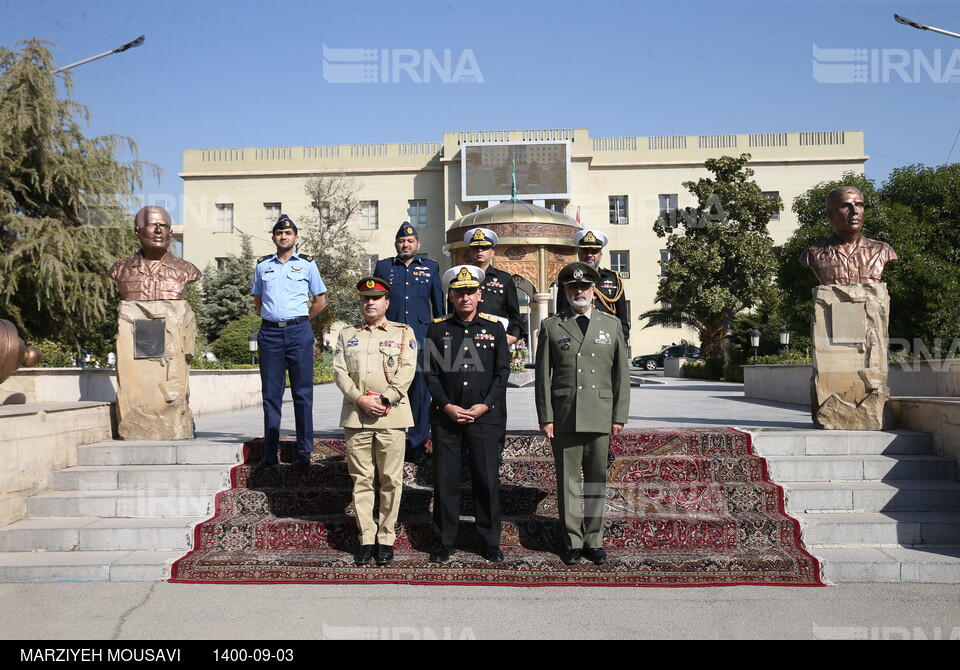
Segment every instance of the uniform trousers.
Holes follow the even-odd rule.
[[[353,499],[362,545],[371,545],[377,542],[382,546],[392,546],[396,538],[395,530],[401,501],[405,438],[403,428],[389,429],[354,429],[345,427],[348,472],[353,480]],[[379,472],[380,493],[378,519],[374,521],[375,492],[374,481]]]
[[[260,356],[260,370],[264,419],[266,449],[277,449],[279,442],[282,403],[285,385],[285,373],[289,371],[296,426],[298,454],[309,455],[313,449],[313,418],[312,414],[313,396],[314,335],[310,322],[306,320],[283,328],[262,324],[258,334],[258,348]]]
[[[427,439],[431,433],[431,427],[429,413],[431,401],[423,369],[424,358],[422,343],[417,351],[417,370],[407,394],[409,399],[414,421],[414,425],[407,429],[407,436],[412,450],[422,450]]]
[[[432,425],[434,476],[434,531],[438,544],[453,546],[459,530],[460,506],[460,489],[464,449],[470,470],[475,511],[476,527],[486,546],[499,546],[501,530],[501,517],[499,495],[499,437],[505,430],[505,423],[476,423],[457,425],[443,420]]]
[[[559,519],[564,523],[563,540],[565,549],[601,548],[603,539],[603,515],[606,493],[606,474],[610,435],[605,433],[555,433],[552,446],[556,469]],[[581,499],[584,507],[581,523]]]

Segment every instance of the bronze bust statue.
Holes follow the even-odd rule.
[[[885,264],[898,258],[896,253],[888,243],[862,237],[864,209],[864,199],[860,190],[851,186],[841,186],[831,191],[826,198],[825,212],[831,223],[834,233],[831,237],[811,246],[801,255],[800,262],[814,272],[822,285],[845,285],[879,283]]]
[[[117,282],[121,300],[130,301],[165,300],[181,300],[187,285],[200,279],[203,275],[196,266],[167,252],[171,236],[171,217],[163,207],[148,206],[140,209],[135,216],[135,232],[141,244],[141,250],[136,254],[118,261],[109,271],[109,276]]]

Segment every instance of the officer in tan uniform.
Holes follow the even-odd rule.
[[[340,330],[334,358],[335,383],[344,395],[340,422],[346,436],[348,469],[354,483],[353,498],[362,545],[355,558],[356,565],[366,565],[373,557],[376,542],[376,565],[387,565],[394,557],[395,528],[400,505],[406,429],[414,423],[407,393],[416,371],[417,347],[414,331],[407,325],[389,321],[384,317],[389,301],[390,283],[376,277],[365,277],[356,285],[361,298],[362,322]],[[379,518],[374,522],[374,476],[378,470],[380,487]]]

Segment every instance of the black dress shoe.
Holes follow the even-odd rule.
[[[379,545],[376,560],[376,565],[380,566],[384,566],[390,563],[394,557],[394,550],[392,546]]]
[[[492,562],[501,562],[504,560],[504,556],[499,546],[495,545],[489,545],[486,549],[484,555],[487,561]]]
[[[607,555],[604,549],[600,548],[591,548],[585,547],[582,551],[582,555],[596,565],[601,565],[607,562]]]
[[[309,467],[311,464],[311,458],[309,454],[297,454],[294,464],[295,467],[302,468]]]
[[[407,451],[405,460],[409,461],[416,465],[421,465],[427,461],[427,457],[425,449],[424,447],[411,449]]]
[[[561,560],[567,565],[575,565],[580,561],[581,557],[581,549],[571,549],[565,549],[561,555]]]
[[[374,545],[362,545],[357,553],[355,557],[355,564],[359,566],[367,565],[373,556]]]
[[[437,563],[444,563],[450,560],[451,557],[454,552],[453,547],[448,545],[437,545],[432,551],[429,558],[430,562]]]
[[[272,467],[278,465],[278,458],[276,450],[273,450],[272,453],[268,450],[264,452],[264,453],[261,459],[257,465],[257,467],[262,468],[267,468]]]

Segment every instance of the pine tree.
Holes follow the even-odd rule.
[[[209,342],[215,341],[220,335],[226,325],[242,317],[254,313],[254,304],[251,292],[251,286],[254,262],[250,237],[242,234],[242,251],[239,257],[232,254],[228,256],[221,270],[208,267],[204,273],[203,286],[203,302],[197,315],[198,326]]]
[[[115,135],[86,138],[82,126],[89,118],[89,109],[69,99],[72,90],[70,73],[54,74],[55,64],[45,42],[33,39],[19,42],[15,51],[0,47],[0,280],[0,315],[13,321],[25,338],[47,338],[75,345],[101,341],[116,331],[117,286],[106,274],[114,262],[138,249],[129,208],[134,193],[142,187],[143,173],[159,174],[155,166],[135,160],[121,162],[119,153],[137,154],[133,139]],[[58,97],[58,81],[64,85],[67,98]]]

